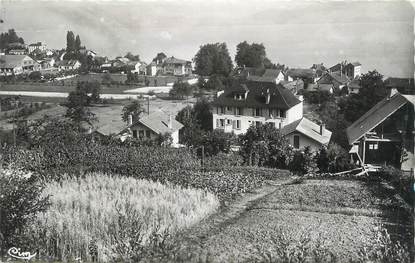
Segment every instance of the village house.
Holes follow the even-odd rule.
[[[41,43],[43,42],[36,42],[38,43],[33,43],[28,45],[28,50],[29,54],[33,53],[36,50],[40,50],[38,51],[45,52],[47,48],[48,47],[44,44]]]
[[[133,119],[131,115],[129,116],[127,129],[124,129],[120,134],[127,134],[132,137],[144,140],[153,140],[158,138],[158,136],[168,134],[171,136],[172,142],[172,147],[179,147],[179,131],[183,126],[181,123],[174,119],[174,117],[161,111],[156,111],[147,115],[146,115],[133,122]]]
[[[163,74],[170,75],[178,76],[191,75],[192,71],[192,68],[191,61],[181,60],[183,59],[178,59],[172,56],[173,57],[166,58],[163,63]]]
[[[337,73],[346,75],[348,78],[352,80],[356,78],[361,75],[362,70],[362,66],[360,62],[356,62],[348,63],[347,61],[343,61],[343,62],[337,64],[331,67],[329,70],[330,73]]]
[[[26,55],[28,53],[26,49],[24,48],[16,48],[8,50],[8,54],[11,55]]]
[[[389,86],[389,95],[383,99],[357,120],[350,126],[346,130],[348,141],[351,146],[350,154],[353,161],[363,166],[371,165],[376,167],[382,165],[392,165],[405,171],[411,170],[414,166],[414,109],[415,95],[405,95],[398,92],[396,88]]]
[[[37,62],[28,56],[26,55],[0,55],[0,69],[1,75],[7,76],[10,75],[18,75],[24,73],[39,70],[40,66]]]
[[[69,70],[74,70],[80,68],[81,64],[78,60],[77,60],[71,59],[73,60],[64,60],[60,61],[57,63],[59,71],[60,70],[64,70],[62,71]]]
[[[221,129],[227,132],[232,132],[237,135],[245,133],[251,125],[270,124],[279,129],[287,136],[293,146],[297,148],[301,148],[308,146],[315,150],[329,142],[331,136],[331,132],[324,128],[321,130],[319,125],[315,124],[303,117],[303,102],[301,96],[296,96],[282,85],[269,82],[260,82],[248,81],[244,83],[238,83],[226,90],[218,92],[218,96],[212,104],[213,124],[213,129]]]
[[[318,78],[314,69],[309,69],[296,68],[292,69],[288,69],[286,73],[285,72],[286,80],[291,81],[298,80],[300,79],[307,82],[308,83],[314,83]]]
[[[79,53],[83,55],[90,56],[93,58],[98,54],[92,50],[89,50],[84,47],[82,47],[79,51]]]
[[[236,134],[244,134],[251,125],[262,123],[272,123],[276,128],[280,128],[294,121],[302,118],[303,102],[280,84],[268,82],[257,82],[249,81],[245,83],[239,83],[230,88],[218,93],[218,96],[213,103],[213,127],[219,129],[223,129],[227,132],[233,132]]]
[[[155,62],[154,61],[152,62],[146,66],[146,75],[151,76],[156,76],[157,72],[157,66]]]
[[[270,82],[278,84],[279,83],[283,81],[284,81],[285,77],[284,73],[280,70],[274,69],[265,69],[264,71],[259,74],[250,74],[249,70],[246,79],[250,81],[266,82]]]
[[[323,145],[327,145],[330,141],[332,132],[326,129],[323,124],[319,125],[304,117],[287,125],[282,128],[281,132],[288,140],[290,144],[296,149],[302,149],[309,146],[311,150],[315,152],[319,150]]]
[[[328,73],[324,74],[321,78],[316,81],[316,83],[320,86],[322,86],[324,84],[329,84],[333,86],[335,90],[341,90],[345,87],[347,86],[350,81],[350,80],[346,75],[341,73],[342,72],[336,72],[332,73]]]
[[[415,92],[414,78],[401,78],[389,77],[384,81],[385,85],[391,88],[396,88],[400,93],[409,94],[414,94]]]
[[[347,86],[349,95],[350,94],[358,94],[360,92],[361,86],[360,79],[356,79],[352,80]]]

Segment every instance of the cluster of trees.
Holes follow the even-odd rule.
[[[192,95],[193,93],[193,89],[191,85],[188,82],[184,81],[178,81],[176,82],[175,82],[172,88],[169,92],[169,96],[174,99],[184,99],[186,96],[186,98]]]
[[[65,116],[77,123],[79,128],[82,128],[82,123],[87,123],[91,125],[96,120],[95,115],[89,108],[92,103],[100,103],[100,94],[101,90],[99,82],[78,82],[75,91],[70,92],[67,98],[65,105],[67,109]]]
[[[237,44],[237,52],[235,56],[235,60],[236,64],[240,67],[268,68],[282,69],[283,70],[285,69],[285,65],[281,65],[279,64],[275,65],[267,58],[266,53],[265,46],[261,43],[262,44],[254,43],[250,44],[245,41]]]
[[[137,55],[133,55],[131,52],[127,52],[125,56],[123,56],[131,61],[140,61],[140,57],[137,53]]]
[[[81,41],[79,35],[76,35],[76,38],[72,31],[68,31],[67,34],[67,39],[66,52],[71,53],[78,53],[81,48]]]
[[[18,36],[14,29],[9,29],[8,32],[4,32],[0,34],[0,49],[8,49],[10,44],[23,44],[25,43],[23,38]]]

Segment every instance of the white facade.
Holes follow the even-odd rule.
[[[322,144],[300,133],[296,132],[290,134],[285,136],[285,137],[288,141],[290,145],[297,149],[304,149],[305,147],[309,146],[311,151],[316,152],[320,149]],[[294,142],[294,138],[295,138],[296,142]],[[297,146],[296,144],[297,142],[298,144]]]
[[[301,102],[286,111],[282,111],[277,109],[259,108],[247,108],[225,107],[213,107],[213,129],[223,129],[227,132],[233,132],[238,135],[239,134],[245,134],[249,127],[258,123],[272,123],[277,128],[283,127],[288,124],[303,117],[303,102]]]

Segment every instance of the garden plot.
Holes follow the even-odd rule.
[[[213,216],[195,229],[196,233],[195,238],[185,239],[184,253],[191,253],[193,258],[207,258],[211,262],[283,262],[284,255],[290,254],[293,258],[302,254],[309,258],[316,255],[325,257],[334,256],[336,262],[350,262],[350,260],[362,260],[362,252],[366,247],[371,253],[380,249],[381,244],[379,240],[388,240],[388,246],[403,244],[410,247],[412,234],[409,209],[392,188],[388,188],[377,182],[366,183],[355,181],[317,180],[310,180],[299,184],[274,186],[273,190],[261,198],[251,200],[243,206],[239,204],[233,208],[241,210],[225,220],[220,219],[220,215]],[[224,221],[220,224],[215,224],[219,219]],[[206,232],[201,232],[200,228],[205,228]],[[289,262],[303,262],[294,260]],[[406,255],[410,254],[405,250]]]

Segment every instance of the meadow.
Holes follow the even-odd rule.
[[[28,229],[38,249],[40,258],[51,258],[55,260],[72,261],[78,258],[91,261],[93,254],[90,250],[91,243],[97,247],[98,261],[105,262],[117,260],[130,261],[137,251],[134,251],[134,244],[142,249],[149,245],[152,239],[161,235],[172,235],[176,232],[191,226],[217,209],[219,205],[219,201],[214,195],[203,190],[199,190],[126,177],[93,173],[81,178],[75,178],[67,177],[59,182],[53,181],[47,183],[43,196],[50,196],[51,206],[43,213],[39,213],[36,220],[32,222]]]

